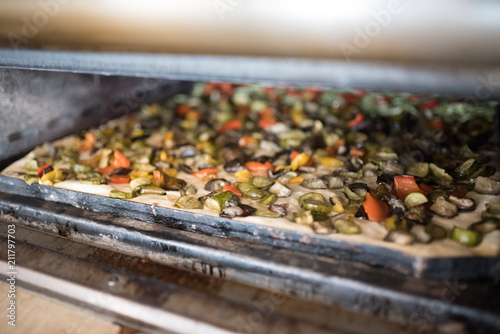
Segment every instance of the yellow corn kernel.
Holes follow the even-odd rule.
[[[148,177],[149,172],[148,171],[140,170],[134,170],[130,173],[130,177],[132,180],[141,177]]]
[[[301,153],[296,156],[295,156],[291,162],[291,167],[293,171],[297,170],[300,167],[306,165],[310,158],[310,156],[304,153]]]
[[[334,205],[332,210],[336,213],[341,213],[345,211],[343,207],[340,203],[338,203]]]
[[[252,176],[250,172],[247,169],[243,169],[236,172],[235,175],[238,179],[238,181],[243,182],[248,182],[251,176]]]
[[[319,159],[321,164],[325,167],[330,168],[336,168],[341,167],[344,165],[343,161],[340,160],[336,158],[330,157],[320,157]]]
[[[295,177],[294,177],[287,183],[291,184],[296,183],[302,183],[304,181],[303,177],[299,176]]]
[[[163,168],[163,172],[167,175],[171,177],[176,177],[177,175],[177,170],[173,168]]]

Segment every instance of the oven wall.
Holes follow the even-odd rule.
[[[108,120],[137,110],[141,104],[162,100],[178,92],[186,91],[191,84],[185,82],[160,79],[94,75],[88,74],[55,72],[12,69],[0,69],[0,163],[23,154],[44,142],[54,140],[86,128],[101,124]]]

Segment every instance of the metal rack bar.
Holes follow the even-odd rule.
[[[486,100],[500,99],[500,65],[473,65],[435,64],[403,62],[355,61],[285,58],[235,56],[126,53],[24,50],[0,49],[0,67],[7,68],[128,76],[148,78],[163,78],[177,80],[221,81],[239,83],[249,83],[315,85],[327,87],[373,89],[377,90],[386,89],[423,93],[453,94],[468,99],[473,103]]]

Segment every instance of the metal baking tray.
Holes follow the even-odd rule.
[[[334,240],[318,235],[310,235],[268,226],[264,226],[227,219],[160,207],[102,196],[34,184],[30,186],[22,180],[0,175],[0,190],[6,193],[41,199],[52,202],[67,204],[83,209],[106,213],[113,214],[155,224],[159,224],[180,230],[194,232],[198,234],[250,241],[269,246],[288,249],[308,254],[325,256],[335,259],[362,263],[389,268],[408,275],[438,279],[454,278],[461,279],[495,278],[500,276],[500,261],[498,257],[455,257],[429,258],[412,255],[395,250],[377,246],[353,242]],[[125,244],[131,240],[122,240]]]
[[[240,302],[249,298],[251,304],[270,294],[299,301],[299,312],[294,314],[303,321],[309,318],[318,324],[344,328],[351,332],[367,333],[367,329],[388,333],[449,333],[450,328],[456,333],[500,333],[500,280],[485,280],[463,281],[455,277],[444,279],[416,278],[385,268],[332,258],[328,252],[312,254],[295,248],[290,240],[288,246],[269,245],[260,241],[206,235],[172,228],[187,223],[181,221],[177,223],[171,215],[157,224],[125,217],[120,214],[94,211],[32,197],[0,193],[0,245],[5,241],[1,229],[8,224],[16,224],[16,251],[19,246],[19,282],[29,287],[82,305],[92,300],[91,295],[110,295],[110,299],[126,298],[125,304],[106,303],[95,306],[106,313],[151,325],[159,323],[132,311],[153,305],[163,319],[170,312],[184,312],[182,305],[165,304],[165,294],[172,290],[172,286],[159,287],[157,281],[172,278],[159,268],[165,266],[187,271],[179,274],[185,284],[189,284],[188,276],[196,273],[225,286],[216,294],[218,306],[228,298]],[[226,326],[233,324],[209,312],[194,315]],[[24,248],[23,229],[32,230],[31,248]],[[275,312],[295,309],[294,303],[276,305]],[[116,260],[112,263],[103,263],[103,257],[91,255],[107,253]],[[54,200],[69,192],[43,192]],[[390,329],[381,327],[381,322],[388,322],[404,327]],[[121,283],[125,289],[109,291],[110,284]],[[295,328],[294,332],[316,333],[316,331]],[[82,285],[93,292],[80,293],[82,289],[74,285]],[[68,253],[70,258],[66,259],[54,255]],[[104,268],[106,272],[101,280],[96,278]],[[103,210],[106,205],[104,198],[94,197],[93,201],[103,199]],[[4,263],[4,255],[0,259],[0,268]],[[41,242],[51,236],[53,241]],[[325,313],[313,313],[322,308]],[[260,292],[251,293],[247,287]],[[355,312],[351,316],[344,312]],[[266,332],[259,326],[259,332]],[[81,260],[87,263],[82,267]]]

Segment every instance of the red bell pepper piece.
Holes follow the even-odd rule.
[[[232,192],[239,197],[242,197],[242,195],[240,191],[238,189],[236,185],[232,184],[230,185],[224,185],[223,187],[223,191],[230,191]]]
[[[358,113],[355,118],[347,123],[347,125],[350,129],[351,128],[359,124],[364,121],[364,115],[362,113]]]
[[[129,183],[131,179],[129,175],[113,175],[109,178],[108,182],[114,184],[127,184]]]
[[[376,199],[369,193],[368,193],[365,200],[362,204],[367,215],[370,221],[383,222],[386,220],[389,214],[389,208],[388,204],[381,200]]]
[[[434,99],[430,99],[432,100],[429,100],[420,104],[420,109],[423,110],[428,109],[432,110],[439,104],[438,100]]]
[[[130,168],[130,162],[120,151],[116,150],[115,149],[114,155],[115,161],[114,159],[113,167],[115,167],[115,169],[121,167],[126,168]]]
[[[271,127],[277,123],[278,122],[272,119],[264,119],[264,118],[259,121],[258,126],[261,128],[266,129]]]
[[[52,165],[50,164],[43,166],[38,168],[37,175],[39,177],[41,177],[54,169]]]
[[[85,140],[82,142],[78,148],[78,151],[81,152],[85,152],[89,151],[94,147],[96,139],[94,135],[92,133],[88,132],[85,135]]]
[[[434,190],[433,188],[423,183],[422,182],[419,186],[420,189],[422,190],[423,194],[427,196],[428,194]]]
[[[397,196],[399,200],[404,200],[409,193],[417,192],[424,193],[422,189],[418,186],[415,180],[414,176],[404,175],[399,175],[394,177],[394,188]]]
[[[208,175],[209,174],[215,174],[219,172],[220,170],[217,168],[207,168],[203,169],[193,173],[192,175],[196,177],[204,177]]]
[[[245,164],[245,167],[252,173],[262,175],[266,175],[268,170],[274,171],[275,168],[273,164],[269,162],[261,163],[254,161],[250,161]]]
[[[130,162],[120,151],[116,150],[115,149],[114,156],[114,163],[110,166],[104,168],[98,169],[97,170],[100,174],[106,175],[110,173],[116,169],[121,167],[126,168],[130,168]]]
[[[365,150],[366,149],[362,148],[357,149],[359,148],[352,147],[350,151],[350,155],[353,157],[363,157],[365,154]]]
[[[237,130],[241,128],[242,124],[242,123],[241,119],[234,119],[223,124],[218,130],[219,133],[224,133],[231,130]]]

